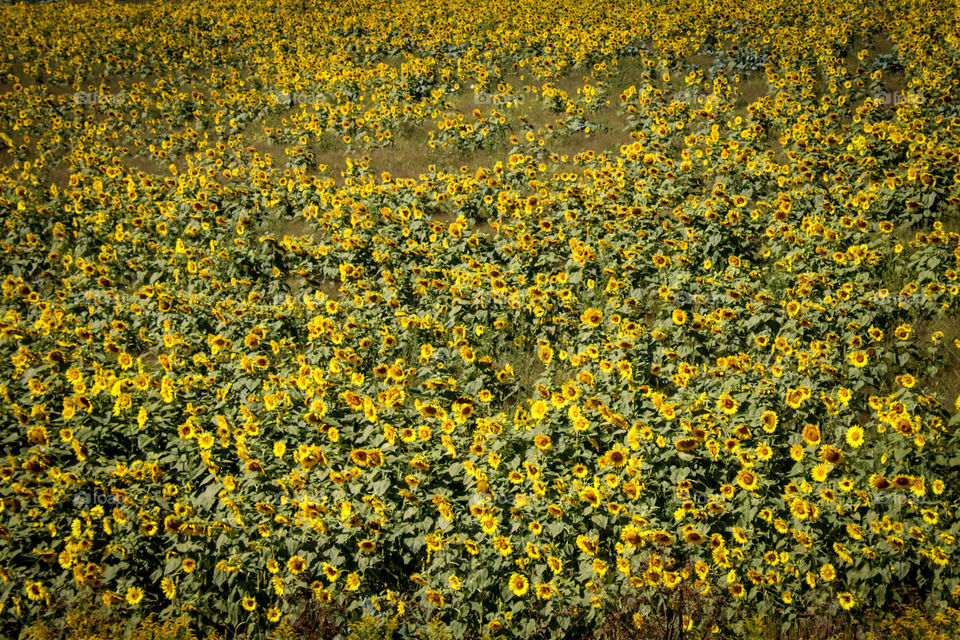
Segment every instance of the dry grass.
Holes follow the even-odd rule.
[[[429,120],[409,127],[393,138],[393,145],[364,151],[349,151],[341,141],[332,139],[326,148],[315,150],[317,162],[329,168],[327,174],[342,182],[341,171],[348,156],[354,159],[366,157],[373,173],[388,172],[393,178],[421,179],[431,170],[453,172],[467,171],[474,173],[480,167],[490,168],[498,161],[506,161],[511,144],[505,139],[495,143],[492,147],[465,152],[432,149],[426,144],[430,127]],[[550,150],[571,158],[578,153],[589,150],[596,153],[615,152],[629,138],[617,127],[615,105],[603,104],[593,117],[605,125],[590,134],[560,134],[547,146]],[[527,130],[544,132],[549,125],[562,132],[564,119],[549,109],[531,92],[524,92],[524,99],[517,104],[499,109],[506,117],[510,135],[520,135]],[[447,103],[452,112],[470,117],[474,109],[486,110],[489,106],[476,104],[473,93],[465,91]],[[571,74],[553,82],[554,86],[565,87],[574,99],[578,88],[582,87],[584,78]],[[269,152],[276,158],[283,148],[261,142],[254,145],[261,154]],[[517,90],[520,78],[512,78],[507,81]]]
[[[339,300],[345,298],[345,294],[340,291],[340,285],[336,281],[325,278],[313,278],[307,279],[297,275],[292,275],[283,279],[283,282],[290,294],[295,297],[305,294],[314,294],[321,291],[329,299]]]
[[[306,236],[318,243],[324,242],[329,239],[326,231],[316,225],[309,219],[299,217],[292,220],[284,220],[279,223],[276,229],[276,235],[296,237]]]
[[[916,328],[915,343],[924,347],[933,344],[931,338],[937,332],[942,332],[942,339],[938,341],[941,355],[940,370],[933,374],[918,376],[918,386],[930,391],[951,414],[956,413],[954,404],[960,393],[960,350],[957,346],[957,341],[960,341],[960,317],[944,316],[921,320]]]
[[[868,49],[876,54],[887,54],[891,53],[894,43],[889,33],[880,33],[874,35],[872,42],[868,48]]]
[[[62,162],[48,169],[47,178],[49,182],[55,185],[62,190],[68,188],[71,174],[71,170],[68,164]]]
[[[168,172],[167,168],[162,165],[159,160],[148,156],[141,155],[137,155],[126,158],[124,162],[127,169],[134,173],[138,172],[142,172],[146,174],[161,175],[166,175]]]
[[[885,91],[892,93],[899,93],[904,92],[908,89],[906,75],[901,71],[888,71],[883,74],[882,80]]]
[[[370,160],[371,168],[375,168],[378,174],[384,171],[397,178],[411,178],[418,179],[429,171],[431,166],[436,170],[456,172],[465,166],[473,172],[480,166],[492,166],[496,161],[505,159],[504,149],[482,149],[467,153],[458,153],[451,151],[439,151],[429,148],[426,144],[426,135],[421,138],[403,137],[396,139],[393,146],[375,149],[365,154]]]
[[[768,95],[769,89],[767,82],[766,74],[761,71],[756,71],[741,77],[741,81],[736,85],[740,94],[736,103],[737,107],[746,107],[755,102],[760,98]]]
[[[644,76],[650,76],[650,82],[652,82],[656,74],[650,69],[641,63],[639,59],[635,57],[629,57],[616,61],[619,63],[615,66],[616,74],[610,85],[611,95],[616,95],[632,85],[640,87],[649,81]]]
[[[622,131],[613,130],[609,128],[589,135],[580,134],[567,136],[561,139],[558,143],[551,146],[551,150],[562,156],[566,155],[571,158],[575,155],[587,151],[592,151],[597,155],[605,154],[609,156],[618,154],[620,146],[630,141],[629,135]],[[565,167],[565,169],[574,170],[574,167]]]

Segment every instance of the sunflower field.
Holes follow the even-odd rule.
[[[82,601],[129,621],[194,619],[199,626],[260,639],[283,627],[340,630],[362,618],[411,637],[429,627],[463,638],[588,637],[618,614],[640,633],[659,620],[691,636],[721,637],[753,614],[773,616],[788,630],[816,611],[853,621],[913,594],[940,607],[958,604],[960,582],[960,5],[932,0],[805,1],[381,0],[185,0],[174,2],[0,4],[0,635],[12,637],[37,621],[56,621]]]

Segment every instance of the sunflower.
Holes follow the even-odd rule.
[[[896,488],[901,489],[905,489],[910,488],[913,484],[914,480],[910,476],[899,474],[892,479],[892,483]]]
[[[622,541],[626,544],[633,547],[640,547],[643,543],[643,535],[640,529],[632,524],[628,524],[622,530],[620,536]]]
[[[846,441],[849,446],[854,449],[860,447],[864,441],[864,430],[858,425],[849,427],[846,433]]]
[[[895,381],[899,385],[907,389],[913,388],[916,383],[916,379],[910,374],[903,374],[896,377]]]
[[[738,472],[736,478],[736,482],[742,489],[750,491],[756,490],[758,486],[758,478],[751,470],[743,469]]]
[[[125,597],[126,602],[131,606],[137,606],[142,600],[144,596],[143,590],[140,587],[132,586],[127,591]]]
[[[215,335],[209,335],[207,340],[209,347],[210,345],[212,355],[216,355],[220,352],[230,347],[231,341],[223,336]]]
[[[888,489],[892,486],[890,482],[882,475],[874,474],[869,477],[869,483],[872,488],[879,491],[884,491]]]
[[[603,318],[603,314],[601,310],[594,308],[589,308],[581,314],[580,318],[583,325],[594,328],[599,326]]]
[[[551,583],[537,583],[535,586],[536,597],[540,600],[548,600],[552,598],[555,592],[555,589]]]
[[[35,601],[45,597],[46,593],[45,587],[41,584],[37,582],[27,582],[25,586],[25,590],[28,598]]]
[[[852,352],[847,355],[847,361],[853,366],[857,368],[864,368],[869,362],[869,355],[863,351],[858,350]]]
[[[847,388],[842,388],[837,391],[837,399],[842,405],[847,406],[852,398],[852,391]]]
[[[656,267],[661,268],[668,266],[671,262],[670,258],[658,253],[653,255],[652,259],[653,263]]]
[[[368,539],[364,539],[359,542],[358,546],[360,550],[365,553],[369,553],[373,552],[376,548],[376,543]]]
[[[661,531],[655,531],[651,534],[650,538],[654,543],[662,545],[669,545],[673,539],[671,535],[665,531],[659,530]]]
[[[251,612],[255,610],[257,605],[255,598],[249,596],[245,596],[241,601],[241,606],[247,611]]]
[[[823,565],[820,569],[819,574],[821,579],[826,582],[830,582],[836,579],[837,574],[834,566],[830,563]]]
[[[503,556],[510,556],[513,552],[513,545],[507,538],[501,535],[494,538],[492,546]]]
[[[329,582],[336,582],[339,577],[341,572],[335,567],[325,562],[322,567],[323,572]]]
[[[382,452],[378,449],[371,449],[367,450],[367,454],[368,464],[372,467],[379,467],[383,466],[384,462]]]
[[[550,448],[552,444],[552,440],[549,435],[542,434],[538,434],[534,439],[534,444],[539,451],[544,452]]]
[[[821,436],[819,426],[809,423],[804,426],[801,435],[806,444],[810,446],[814,446],[819,444],[821,440]]]
[[[838,599],[841,607],[845,610],[850,610],[855,606],[856,602],[854,597],[851,593],[847,592],[842,592],[837,594]]]
[[[807,398],[800,388],[791,389],[787,392],[785,400],[788,405],[789,406],[794,409],[799,409],[800,407]]]
[[[824,482],[832,467],[830,465],[821,463],[816,465],[811,472],[811,476],[815,482]]]
[[[543,400],[538,400],[532,403],[530,410],[530,415],[533,420],[539,422],[545,417],[549,409],[549,404]]]
[[[344,587],[345,591],[356,591],[360,587],[361,581],[357,573],[351,572],[347,577]]]
[[[901,341],[905,341],[909,339],[911,335],[912,329],[911,325],[907,324],[900,324],[895,330],[895,335],[897,339]]]
[[[508,584],[510,590],[515,596],[520,597],[524,596],[528,592],[529,586],[529,582],[527,578],[521,574],[517,573],[513,573],[509,579]]]
[[[762,428],[768,433],[773,433],[778,425],[779,420],[777,415],[774,411],[766,410],[761,416]]]
[[[595,556],[599,548],[598,545],[598,537],[590,538],[583,535],[578,535],[576,542],[579,549],[584,553],[591,556]]]
[[[307,564],[305,559],[298,555],[293,555],[287,562],[287,567],[289,571],[295,575],[302,573],[306,568]]]
[[[607,453],[606,458],[610,465],[617,467],[621,467],[626,463],[627,457],[626,452],[618,446],[616,446]]]
[[[684,529],[683,538],[684,542],[695,545],[699,545],[706,541],[706,538],[698,531],[691,526],[689,526]]]
[[[595,508],[599,507],[601,502],[601,498],[598,491],[592,487],[587,487],[580,492],[580,499],[589,503]]]
[[[197,442],[200,449],[207,450],[211,449],[215,443],[215,439],[212,433],[206,432],[202,432],[197,438]]]
[[[901,414],[893,420],[893,425],[899,434],[909,437],[913,435],[918,428],[909,414]]]
[[[842,452],[834,447],[828,445],[821,448],[819,454],[822,460],[827,463],[833,465],[839,464],[843,458]]]
[[[164,595],[168,600],[172,600],[176,597],[177,591],[176,585],[169,577],[164,577],[161,581],[161,589]]]
[[[718,407],[721,411],[723,413],[727,415],[732,415],[736,413],[739,407],[739,403],[728,394],[724,393],[720,397],[718,401]]]

